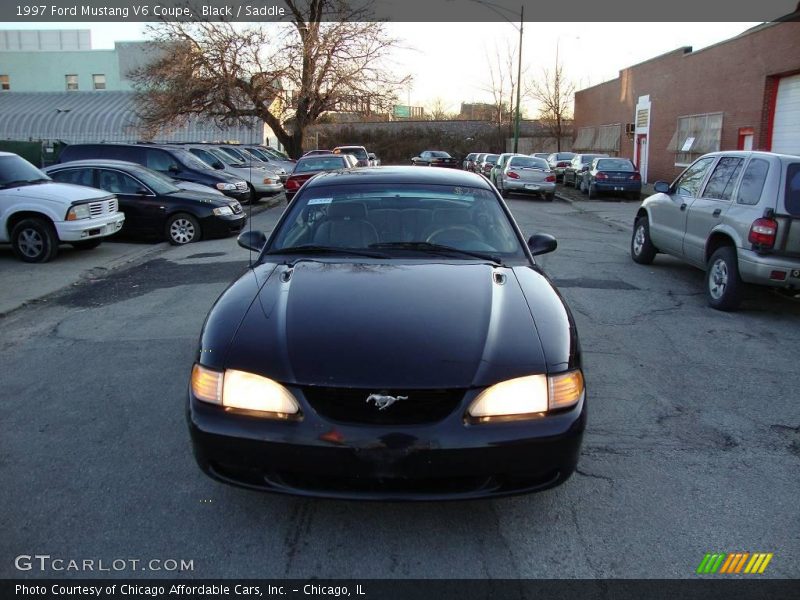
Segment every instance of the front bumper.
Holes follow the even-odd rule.
[[[205,474],[223,482],[251,489],[307,496],[375,500],[437,500],[491,497],[538,491],[564,483],[575,470],[586,419],[585,399],[567,411],[528,421],[486,424],[466,424],[463,418],[464,410],[479,391],[467,392],[460,408],[439,422],[414,425],[355,425],[330,421],[315,413],[297,389],[291,389],[302,406],[303,420],[279,422],[228,413],[216,406],[197,401],[190,393],[187,417],[196,461]]]
[[[753,251],[737,248],[739,270],[742,280],[748,283],[790,289],[800,289],[800,259],[788,257],[757,253]],[[771,279],[770,276],[773,271],[782,271],[786,273],[785,279],[781,280]]]
[[[242,190],[238,189],[234,190],[222,190],[222,193],[227,196],[235,199],[245,204],[249,201],[251,193],[249,189]]]
[[[253,187],[257,193],[277,193],[281,192],[284,188],[278,176],[275,177],[279,181],[278,183],[266,184],[257,180],[252,182]]]
[[[247,215],[243,212],[239,214],[219,216],[214,215],[206,217],[201,220],[201,227],[204,238],[219,238],[226,237],[237,234],[242,230],[247,222]]]
[[[122,228],[125,217],[124,213],[120,212],[116,212],[111,214],[89,219],[80,219],[72,221],[63,221],[55,223],[56,230],[60,241],[65,242],[69,242],[85,240],[112,235],[117,232]]]

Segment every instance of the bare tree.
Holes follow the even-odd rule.
[[[431,120],[452,120],[455,116],[452,111],[448,111],[448,107],[445,101],[440,97],[436,97],[428,107],[427,117]]]
[[[557,150],[561,152],[561,139],[565,132],[564,121],[572,118],[572,105],[575,88],[575,84],[566,78],[562,65],[557,59],[554,70],[544,69],[542,79],[531,81],[526,91],[526,95],[539,102],[539,118],[542,124],[556,140]]]
[[[489,79],[488,84],[482,88],[493,96],[493,122],[500,127],[511,124],[511,116],[514,111],[514,101],[516,88],[515,73],[515,51],[507,41],[505,51],[502,55],[500,49],[495,45],[494,52],[494,57],[490,58],[489,53],[486,53]]]
[[[263,119],[292,157],[302,154],[304,130],[328,111],[341,110],[366,113],[388,111],[396,100],[398,88],[405,84],[409,77],[395,75],[385,62],[389,53],[399,43],[387,34],[383,23],[375,22],[364,3],[353,9],[346,0],[284,0],[293,18],[292,24],[235,26],[227,22],[164,22],[150,28],[153,45],[158,51],[156,59],[131,74],[139,93],[139,114],[150,133],[183,122],[194,116],[211,119],[222,125],[245,123],[254,118]]]

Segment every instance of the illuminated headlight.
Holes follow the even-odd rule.
[[[535,375],[503,381],[488,388],[479,394],[467,411],[469,416],[479,421],[527,419],[539,417],[551,411],[570,407],[578,403],[584,393],[584,381],[580,369],[551,376]]]
[[[70,208],[65,219],[69,221],[84,219],[91,217],[88,204],[80,204]]]
[[[219,190],[222,191],[229,191],[236,190],[236,188],[235,184],[229,183],[217,183],[215,187]]]
[[[225,216],[232,215],[234,210],[229,206],[222,206],[224,207],[213,208],[213,214],[217,216]]]
[[[280,419],[298,418],[300,410],[297,401],[288,389],[271,379],[243,371],[229,369],[224,372],[215,371],[196,364],[194,365],[191,380],[192,391],[197,400],[221,406],[233,412],[243,412],[266,418]]]

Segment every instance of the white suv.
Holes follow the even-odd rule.
[[[114,234],[121,229],[125,217],[118,209],[117,198],[103,191],[81,186],[53,182],[47,175],[16,154],[0,152],[0,243],[10,243],[16,256],[26,262],[47,262],[57,255],[59,243],[66,242],[78,249],[89,249],[98,246],[104,237]]]

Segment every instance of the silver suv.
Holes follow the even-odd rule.
[[[706,154],[695,161],[671,184],[661,181],[654,185],[656,193],[643,201],[636,215],[631,242],[631,257],[639,264],[650,264],[659,252],[670,254],[706,270],[706,291],[709,305],[720,310],[734,310],[741,301],[744,282],[793,290],[800,288],[800,157],[766,152],[731,151]]]

